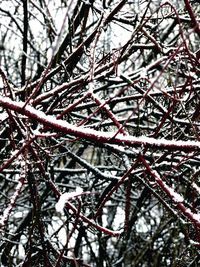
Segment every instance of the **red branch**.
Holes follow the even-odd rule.
[[[141,161],[144,165],[149,174],[155,179],[155,181],[160,188],[167,194],[181,212],[192,222],[198,227],[200,228],[200,214],[193,213],[190,209],[185,206],[182,201],[178,200],[178,198],[176,198],[177,193],[170,187],[154,172],[146,161],[143,156],[139,156]]]
[[[200,38],[200,25],[198,21],[197,22],[196,17],[190,4],[188,0],[184,0],[186,8],[189,14],[191,19],[194,26],[194,30],[199,36]]]
[[[171,141],[163,139],[158,139],[150,138],[143,136],[139,137],[129,136],[124,136],[121,134],[116,135],[114,132],[102,132],[87,128],[74,126],[65,121],[59,120],[52,116],[48,116],[44,113],[28,105],[24,107],[24,102],[18,102],[10,100],[9,98],[0,96],[0,104],[5,108],[7,108],[24,115],[31,119],[36,120],[52,130],[62,132],[66,134],[70,134],[76,137],[84,138],[85,139],[100,143],[118,144],[124,146],[126,145],[131,147],[136,146],[140,146],[142,145],[146,147],[158,148],[162,148],[171,150],[192,151],[200,151],[200,142],[190,141]]]

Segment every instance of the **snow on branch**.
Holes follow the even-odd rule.
[[[145,136],[136,137],[134,136],[125,136],[121,134],[117,134],[117,136],[115,132],[104,132],[98,131],[88,128],[82,126],[78,127],[71,124],[67,122],[62,120],[58,120],[53,116],[47,115],[41,111],[38,110],[29,105],[25,106],[25,102],[20,102],[14,101],[7,97],[0,96],[0,104],[4,107],[26,116],[31,119],[37,120],[39,122],[55,131],[61,132],[72,135],[76,137],[82,138],[96,142],[101,143],[106,143],[124,145],[130,146],[130,147],[138,145],[140,146],[142,145],[147,147],[158,148],[162,148],[171,150],[194,151],[200,151],[200,141],[182,141],[150,138]]]
[[[141,156],[140,158],[145,167],[149,173],[155,180],[155,181],[157,184],[168,196],[176,205],[179,210],[183,214],[192,222],[198,227],[200,227],[200,214],[192,212],[190,208],[187,208],[183,202],[184,202],[184,198],[178,193],[174,191],[174,189],[166,184],[159,175],[158,172],[155,171],[151,169],[151,168],[145,159]]]
[[[97,223],[80,213],[78,215],[76,207],[71,203],[70,204],[70,200],[75,199],[84,195],[92,194],[91,192],[87,191],[88,192],[83,192],[82,188],[78,187],[77,186],[76,191],[71,192],[67,192],[63,194],[61,194],[58,201],[55,206],[56,211],[59,213],[63,214],[64,210],[65,206],[66,207],[72,211],[75,214],[79,216],[79,220],[81,220],[88,224],[90,226],[91,226],[104,233],[107,235],[113,236],[117,237],[121,235],[122,232],[120,231],[114,231],[107,228],[101,226]]]
[[[62,213],[64,212],[64,209],[66,202],[73,198],[75,198],[82,195],[83,191],[82,188],[78,187],[77,186],[76,191],[71,192],[67,192],[63,194],[62,193],[58,201],[55,206],[57,212]]]
[[[7,207],[3,212],[3,213],[0,218],[0,228],[6,227],[5,226],[5,225],[9,218],[9,216],[15,205],[18,197],[20,194],[22,190],[25,180],[24,174],[23,174],[18,181],[18,183],[15,190],[14,194],[11,196],[10,201]]]

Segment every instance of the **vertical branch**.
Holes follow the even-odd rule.
[[[28,5],[27,0],[23,0],[23,15],[24,13],[23,22],[23,50],[21,66],[21,86],[25,85],[26,79],[26,71],[27,51],[28,33]]]
[[[22,190],[23,186],[25,182],[25,176],[26,172],[25,168],[26,168],[25,162],[22,158],[21,164],[21,172],[14,194],[11,196],[10,201],[10,202],[7,207],[4,211],[3,214],[0,219],[0,228],[6,227],[5,226],[13,209],[16,204],[17,198],[19,197]],[[23,157],[19,157],[21,158]]]
[[[129,227],[129,219],[130,215],[131,199],[131,187],[132,183],[131,179],[128,179],[126,186],[125,204],[125,227],[124,225],[125,231],[128,231]]]

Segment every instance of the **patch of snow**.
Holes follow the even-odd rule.
[[[200,243],[195,241],[191,239],[189,241],[191,245],[194,245],[199,246],[200,244]]]
[[[195,190],[200,194],[200,187],[194,182],[193,181],[192,185]]]
[[[177,203],[180,203],[184,201],[184,199],[180,194],[175,192],[174,189],[166,185],[169,191],[171,196],[172,196],[173,201]]]
[[[175,203],[180,203],[184,202],[184,199],[179,193],[175,192],[173,188],[169,186],[165,183],[160,176],[157,171],[153,171],[154,175],[155,175],[155,179],[158,184],[168,195],[169,196],[170,196]]]
[[[8,118],[8,114],[5,112],[1,113],[0,114],[0,120],[1,122],[7,119]]]
[[[55,206],[56,211],[60,213],[63,213],[64,212],[64,208],[66,203],[68,200],[81,195],[83,191],[84,190],[80,187],[78,187],[77,186],[76,191],[70,192],[65,193],[61,195],[58,201]]]
[[[200,222],[200,214],[199,213],[195,214],[197,213],[193,213],[193,218],[198,221]]]

